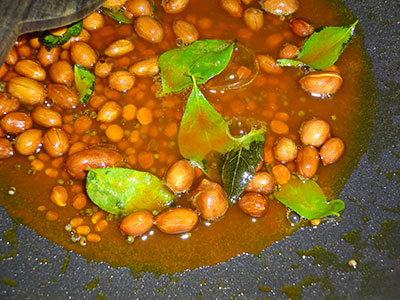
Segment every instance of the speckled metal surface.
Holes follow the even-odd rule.
[[[346,204],[342,222],[336,224],[330,223],[314,228],[307,228],[266,249],[259,256],[243,255],[218,265],[172,275],[156,276],[148,272],[136,277],[126,268],[115,269],[104,263],[93,263],[40,237],[32,230],[20,225],[16,233],[19,241],[15,258],[3,259],[0,263],[0,279],[4,277],[18,284],[15,288],[0,281],[0,299],[172,299],[288,299],[289,290],[296,291],[297,299],[384,299],[400,299],[400,293],[400,147],[399,139],[400,53],[400,2],[393,0],[382,1],[368,0],[350,0],[345,3],[359,19],[365,34],[365,47],[372,61],[378,89],[378,109],[371,143],[340,195]],[[9,253],[13,246],[4,242],[3,232],[14,226],[4,209],[0,207],[0,255]],[[351,268],[347,262],[353,258],[357,260],[357,268]]]

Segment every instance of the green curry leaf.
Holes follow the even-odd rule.
[[[67,31],[61,36],[56,36],[52,35],[48,30],[45,35],[40,37],[39,39],[44,45],[49,52],[51,48],[58,46],[60,46],[65,43],[69,41],[72,36],[78,36],[81,32],[83,28],[83,23],[84,22],[80,21],[79,22],[72,24],[67,27]]]
[[[113,8],[108,8],[103,6],[99,9],[106,15],[121,23],[127,24],[131,24],[132,23],[131,20],[126,17],[123,11],[123,9]]]
[[[80,97],[80,102],[84,103],[86,104],[93,93],[94,89],[95,81],[95,75],[90,71],[86,69],[82,66],[78,64],[74,64],[74,81]]]
[[[351,40],[356,26],[358,22],[358,19],[354,24],[343,26],[328,26],[317,29],[307,40],[302,47],[300,52],[295,59],[277,59],[277,64],[284,66],[301,66],[306,65],[317,70],[328,68],[335,63],[347,45]]]
[[[230,138],[228,125],[221,115],[217,112],[207,100],[198,88],[194,79],[192,91],[188,99],[185,111],[182,118],[178,135],[178,144],[181,155],[186,158],[195,161],[198,165],[202,167],[202,161],[208,154],[214,151],[224,154],[233,148],[233,140]]]
[[[206,82],[211,78],[222,72],[228,64],[232,55],[235,42],[230,41],[216,40],[210,40],[206,39],[197,41],[186,47],[176,48],[163,53],[160,57],[158,62],[161,70],[162,90],[160,96],[173,92],[177,92],[192,84],[191,76],[195,78],[198,84],[202,84]]]
[[[86,190],[88,195],[93,202],[102,209],[112,214],[119,214],[126,215],[137,211],[146,210],[151,212],[155,211],[159,211],[168,206],[172,205],[175,201],[175,197],[171,191],[164,185],[162,181],[152,174],[131,169],[123,168],[100,168],[98,169],[90,169],[86,179]]]
[[[274,192],[275,198],[294,211],[308,220],[325,217],[331,215],[335,215],[340,216],[339,212],[343,210],[345,206],[344,202],[342,200],[338,199],[327,202],[327,199],[319,185],[314,180],[307,180],[304,182],[298,179],[292,179],[288,184],[282,185],[280,190]]]
[[[221,173],[223,186],[230,202],[231,203],[235,202],[236,200],[244,190],[256,173],[256,169],[260,162],[261,162],[265,139],[265,125],[261,129],[253,129],[245,136],[237,140],[241,142],[236,147],[225,155]]]

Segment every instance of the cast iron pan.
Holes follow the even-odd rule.
[[[345,0],[346,4],[360,21],[365,34],[365,47],[371,59],[373,71],[376,79],[378,104],[375,125],[369,147],[360,160],[340,195],[346,204],[342,222],[324,224],[315,229],[306,228],[264,250],[259,256],[243,255],[221,264],[177,274],[157,276],[151,273],[143,273],[139,276],[133,276],[128,268],[115,269],[104,263],[89,262],[73,252],[67,252],[62,248],[39,236],[30,228],[19,226],[17,231],[18,245],[12,245],[4,242],[3,232],[11,229],[13,225],[5,210],[0,206],[0,255],[16,251],[17,256],[0,261],[0,279],[5,278],[15,281],[18,285],[14,287],[0,280],[0,299],[7,299],[97,299],[168,299],[287,299],[288,290],[297,291],[293,294],[306,299],[400,299],[400,188],[399,184],[400,156],[399,130],[400,44],[399,24],[400,3],[395,0],[378,1],[374,0]],[[354,257],[357,261],[357,268],[352,268],[346,263]]]

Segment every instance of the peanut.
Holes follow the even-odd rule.
[[[70,109],[75,108],[77,104],[78,106],[79,100],[79,98],[76,92],[71,88],[65,85],[61,84],[50,84],[47,90],[48,98],[54,102],[54,103],[62,108],[66,109]]]
[[[43,146],[45,150],[50,156],[55,157],[59,157],[67,153],[70,146],[70,144],[68,136],[64,130],[59,128],[50,128],[45,134],[43,138]]]
[[[155,224],[159,229],[161,231],[168,234],[175,234],[187,232],[193,229],[196,224],[198,220],[198,215],[192,210],[187,208],[179,207],[175,207],[177,208],[172,208],[159,214],[155,219]]]
[[[162,5],[164,9],[164,11],[168,14],[176,14],[182,12],[186,7],[189,2],[189,0],[162,0]]]
[[[105,55],[112,57],[121,56],[126,54],[130,52],[135,48],[134,44],[130,41],[126,39],[121,39],[116,41],[115,41],[108,46],[104,52]]]
[[[185,44],[188,44],[198,40],[199,36],[199,34],[195,26],[192,24],[186,21],[182,20],[176,20],[173,24],[173,31],[176,36]]]
[[[329,123],[323,120],[315,119],[317,118],[305,121],[301,124],[299,131],[300,139],[304,145],[311,145],[315,147],[319,147],[323,145],[326,140],[330,137],[330,127]]]
[[[129,71],[137,76],[153,76],[159,73],[160,69],[158,65],[158,56],[152,56],[145,58],[138,61],[133,64],[129,67]]]
[[[243,195],[237,202],[239,207],[244,213],[253,217],[259,217],[263,216],[266,212],[268,207],[268,203],[264,196],[258,193],[252,192]]]
[[[294,34],[295,34],[300,37],[307,37],[311,35],[314,31],[314,26],[313,26],[307,22],[301,19],[294,19],[290,21],[290,27]]]
[[[298,0],[263,0],[262,3],[262,7],[267,11],[273,14],[278,15],[282,15],[284,16],[289,15],[295,12],[299,7],[299,5]]]
[[[126,235],[131,236],[136,236],[141,235],[145,233],[151,229],[153,225],[153,216],[150,212],[146,211],[139,211],[141,212],[136,212],[124,217],[120,225],[120,228]]]
[[[220,184],[207,180],[209,179],[203,179],[193,193],[191,197],[194,205],[202,218],[209,221],[216,220],[221,217],[225,214],[228,208],[228,203],[225,191],[222,188]]]
[[[51,65],[50,70],[49,68],[49,73],[51,80],[55,83],[65,84],[68,85],[72,84],[74,78],[74,74],[73,69],[71,65],[68,61],[64,60],[59,60]]]
[[[334,72],[314,72],[303,77],[298,81],[302,89],[309,93],[313,96],[318,97],[328,97],[334,94],[341,88],[343,81],[342,77],[338,74]]]
[[[36,62],[32,60],[26,59],[24,60],[19,60],[15,66],[15,71],[21,75],[33,79],[40,81],[44,81],[46,77],[46,73],[42,66],[41,66]]]
[[[45,106],[37,106],[32,112],[32,116],[33,120],[35,123],[44,127],[60,127],[62,124],[62,118],[60,114],[54,110]]]
[[[18,135],[15,141],[15,148],[18,153],[22,155],[31,155],[35,153],[39,148],[41,143],[42,137],[42,131],[38,129],[29,129]]]
[[[8,83],[8,92],[13,96],[19,99],[22,104],[31,105],[35,105],[44,101],[46,96],[46,91],[43,85],[37,81],[30,78],[24,77],[13,77]]]
[[[149,16],[143,16],[136,18],[134,22],[134,27],[137,34],[142,38],[146,40],[151,43],[159,43],[163,40],[164,36],[164,30],[162,26],[158,21],[153,18]]]
[[[335,162],[343,155],[345,146],[343,142],[340,138],[336,137],[332,138],[328,139],[323,145],[320,150],[320,154],[322,163],[325,166],[331,164]]]
[[[117,119],[120,115],[122,111],[121,107],[117,102],[113,101],[107,101],[101,108],[98,113],[97,116],[97,121],[110,123]]]
[[[272,175],[271,175],[267,172],[257,172],[248,185],[245,189],[245,191],[249,191],[261,193],[267,195],[273,192],[274,190],[274,180]]]
[[[20,105],[18,99],[5,92],[1,92],[3,93],[0,93],[0,116],[5,115],[8,113],[18,110],[18,109]]]
[[[11,144],[8,140],[4,138],[0,138],[0,159],[3,159],[11,157],[14,154],[12,145]]]
[[[82,179],[85,178],[87,169],[90,168],[98,168],[117,167],[122,165],[123,161],[122,156],[116,151],[104,148],[91,148],[76,153],[68,157],[65,163],[65,166],[68,172],[74,177],[78,179]]]
[[[194,169],[187,160],[178,160],[174,164],[170,166],[165,176],[164,181],[166,184],[173,192],[178,193],[184,192],[190,188],[192,184],[195,177]]]
[[[318,169],[319,160],[320,158],[318,152],[315,147],[311,146],[307,146],[299,150],[296,159],[296,170],[298,174],[306,178],[312,178],[316,173]]]
[[[125,4],[126,9],[133,14],[134,17],[136,17],[148,15],[153,15],[153,8],[148,0],[128,0]]]
[[[255,8],[249,8],[244,11],[244,15],[243,17],[246,24],[248,28],[254,31],[258,31],[263,27],[264,23],[264,16],[262,10]]]
[[[297,146],[295,142],[291,139],[286,137],[279,137],[276,141],[273,148],[274,154],[275,159],[283,163],[287,163],[292,161],[296,158],[297,152]]]
[[[79,64],[88,69],[91,69],[95,64],[97,60],[97,54],[93,48],[88,44],[84,42],[79,41],[79,42],[72,43],[71,48],[71,58],[73,62]]]
[[[269,74],[275,75],[279,75],[283,73],[283,68],[277,64],[275,59],[271,56],[266,54],[262,55],[257,55],[257,59],[262,70]]]
[[[241,3],[240,0],[220,0],[220,4],[222,8],[226,11],[233,17],[238,18],[242,17],[243,13],[243,8]]]
[[[124,92],[131,89],[133,86],[135,82],[135,76],[129,72],[124,70],[117,70],[119,71],[115,71],[110,74],[108,79],[109,85],[112,88],[120,92]]]
[[[1,127],[5,132],[17,134],[22,132],[32,127],[32,117],[27,114],[23,112],[11,112],[6,115],[1,119],[0,123]]]

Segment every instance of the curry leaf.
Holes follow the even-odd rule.
[[[112,18],[121,23],[130,24],[131,22],[131,20],[126,17],[122,9],[114,8],[108,8],[103,6],[100,9],[104,14]]]
[[[275,198],[294,211],[308,220],[325,217],[331,215],[340,215],[339,212],[343,210],[345,206],[344,202],[342,200],[338,199],[327,202],[327,199],[319,185],[314,180],[307,180],[304,182],[298,179],[292,179],[288,184],[282,185],[280,190],[274,192]]]
[[[86,190],[88,195],[93,202],[102,209],[112,214],[119,214],[126,215],[138,211],[146,210],[151,212],[155,211],[159,211],[168,206],[172,205],[175,201],[175,197],[171,191],[165,187],[162,181],[152,174],[131,169],[123,168],[100,168],[98,169],[90,169],[86,179]]]
[[[256,173],[256,169],[260,162],[261,162],[265,139],[265,125],[260,129],[252,129],[250,133],[239,139],[241,143],[225,155],[224,162],[221,173],[222,173],[222,182],[229,201],[233,204],[244,190]]]
[[[197,83],[202,84],[206,82],[211,78],[222,72],[228,64],[232,55],[235,42],[218,40],[208,40],[206,39],[197,41],[186,47],[177,48],[166,52],[161,55],[158,62],[161,70],[162,89],[161,96],[172,92],[177,92],[192,84],[191,77],[195,77]]]
[[[65,43],[69,41],[72,36],[78,36],[81,32],[83,28],[83,23],[84,22],[80,21],[79,22],[72,24],[67,27],[67,31],[61,36],[56,36],[52,35],[49,31],[46,32],[47,34],[39,38],[39,39],[44,45],[48,51],[52,48],[58,46],[60,46]]]
[[[178,144],[181,155],[186,158],[195,161],[198,165],[202,167],[202,161],[208,154],[214,151],[224,154],[233,148],[233,140],[230,138],[228,125],[223,118],[212,106],[207,100],[198,88],[194,79],[192,91],[188,99],[185,111],[182,118],[178,135]]]
[[[317,29],[307,40],[302,47],[301,51],[294,60],[282,59],[277,60],[278,64],[285,66],[293,66],[306,65],[315,69],[323,69],[328,68],[334,64],[344,50],[346,46],[351,40],[356,26],[358,22],[358,19],[354,24],[343,26],[328,26]]]
[[[95,75],[90,71],[86,69],[82,66],[78,64],[74,64],[74,81],[80,97],[80,102],[84,103],[86,104],[93,93],[94,89],[95,81]]]

